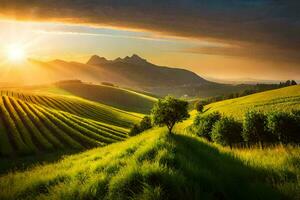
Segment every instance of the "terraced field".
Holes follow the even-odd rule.
[[[80,98],[55,95],[37,95],[30,93],[23,93],[11,91],[1,91],[0,106],[1,115],[0,120],[0,155],[4,156],[36,154],[43,152],[54,151],[60,149],[81,149],[101,146],[126,139],[129,127],[140,120],[140,115],[126,112],[112,107],[101,104],[88,101]]]
[[[300,109],[300,84],[295,86],[291,86],[283,88],[254,94],[242,97],[218,102],[207,105],[204,109],[208,113],[218,111],[227,115],[230,115],[238,119],[241,119],[246,111],[250,109],[252,110],[256,110],[264,112],[275,111],[290,111],[294,109]]]

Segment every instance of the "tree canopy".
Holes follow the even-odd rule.
[[[169,96],[168,96],[163,99],[160,99],[154,106],[151,111],[152,120],[154,124],[160,126],[164,126],[166,125],[169,131],[169,133],[171,133],[174,126],[177,122],[180,122],[189,117],[188,108],[188,102]]]

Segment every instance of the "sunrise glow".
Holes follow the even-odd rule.
[[[12,62],[17,62],[24,61],[26,57],[26,53],[24,48],[20,45],[16,44],[14,44],[10,45],[7,49],[7,55],[8,59]]]

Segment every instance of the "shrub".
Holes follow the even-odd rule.
[[[149,116],[145,116],[140,123],[140,130],[142,131],[152,128],[151,119]]]
[[[132,128],[129,133],[129,136],[134,136],[148,129],[152,128],[151,119],[149,116],[145,116],[142,120],[139,125],[135,124]]]
[[[214,124],[221,118],[221,114],[218,112],[214,112],[204,116],[199,114],[196,117],[193,123],[193,130],[198,136],[203,137],[210,141],[211,141],[211,132]]]
[[[203,112],[204,106],[203,102],[199,101],[198,100],[195,104],[195,108],[198,112],[202,113]]]
[[[136,123],[131,129],[129,133],[129,136],[134,136],[140,133],[141,132],[139,127]]]
[[[285,144],[290,143],[299,143],[300,141],[300,128],[299,117],[297,117],[297,115],[291,113],[281,112],[274,112],[269,114],[268,119],[268,127],[271,132],[277,137],[279,141]]]
[[[243,132],[242,134],[244,141],[251,143],[259,143],[263,146],[264,141],[265,142],[273,142],[274,140],[274,136],[268,131],[267,124],[267,116],[264,114],[260,112],[254,111],[250,111],[246,113],[245,114],[243,125]]]
[[[242,125],[241,123],[236,121],[231,117],[222,117],[221,119],[214,124],[212,131],[212,139],[213,141],[222,145],[225,146],[230,145],[228,146],[232,147],[232,144],[242,142],[242,138],[241,134],[242,130]]]
[[[166,125],[169,131],[169,133],[171,133],[174,126],[177,122],[180,122],[189,117],[188,108],[188,102],[168,96],[163,99],[161,99],[156,103],[155,103],[153,109],[152,107],[151,113],[153,121],[153,123],[160,126],[164,126]]]

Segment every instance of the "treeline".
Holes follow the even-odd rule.
[[[246,96],[252,94],[269,90],[281,88],[294,85],[298,85],[297,84],[295,80],[288,80],[285,82],[281,82],[278,84],[257,84],[252,88],[246,89],[240,92],[236,92],[224,95],[220,95],[212,97],[207,98],[201,101],[202,104],[205,105],[215,102],[224,100],[236,98]]]
[[[231,147],[236,145],[244,147],[247,147],[255,145],[260,145],[262,148],[266,145],[282,143],[281,144],[300,144],[300,110],[296,111],[288,112],[274,112],[264,113],[256,111],[250,111],[246,113],[242,122],[238,121],[231,117],[223,116],[219,112],[215,112],[205,115],[199,113],[195,119],[191,127],[192,132],[201,137],[205,138],[209,141],[215,142],[224,146],[229,146]]]

